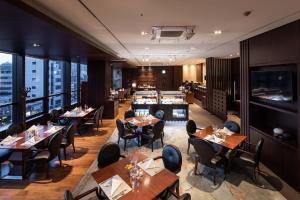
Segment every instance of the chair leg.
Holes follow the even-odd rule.
[[[67,159],[66,154],[66,147],[63,148],[64,152],[64,159],[66,160]]]
[[[163,140],[163,136],[161,136],[161,138],[162,148],[164,145]]]
[[[256,167],[253,167],[253,180],[256,181],[257,180],[256,173]]]
[[[59,152],[58,157],[60,164],[60,166],[62,166],[62,162],[61,159],[60,154]]]
[[[198,163],[198,158],[196,156],[195,161],[194,174],[196,175],[200,175],[197,173]]]
[[[124,151],[126,151],[126,147],[127,141],[125,138],[124,143]]]
[[[187,154],[189,154],[190,146],[190,142],[188,142],[188,145]]]
[[[154,144],[154,141],[151,142],[152,151],[153,153],[154,146],[153,142]]]
[[[73,141],[72,145],[73,149],[73,153],[75,153],[75,146]]]
[[[120,142],[120,137],[118,137],[118,145]]]
[[[213,180],[215,186],[216,184],[216,166],[214,164],[213,169]]]
[[[46,168],[46,179],[49,179],[50,177],[50,175],[49,166],[50,168],[49,163],[47,163],[46,166],[47,170]]]

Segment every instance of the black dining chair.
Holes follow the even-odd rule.
[[[220,152],[215,152],[213,147],[212,144],[205,140],[203,140],[199,138],[195,138],[194,140],[193,138],[193,145],[197,154],[195,158],[195,166],[194,171],[195,175],[202,175],[202,173],[197,173],[198,165],[198,163],[200,163],[213,169],[213,181],[215,186],[216,184],[216,169],[218,164],[222,161],[222,157],[220,156]]]
[[[61,119],[60,116],[62,113],[59,111],[55,109],[54,109],[50,111],[49,116],[49,120],[55,125],[67,125],[71,122],[67,119]]]
[[[194,138],[196,137],[192,134],[196,133],[197,130],[202,130],[202,128],[198,128],[194,120],[188,120],[186,124],[186,130],[189,137],[188,140],[188,145],[187,154],[189,154],[190,146],[192,144],[193,138]]]
[[[98,109],[94,112],[94,114],[92,118],[86,118],[86,120],[82,125],[82,126],[86,126],[94,128],[97,128],[97,132],[100,126],[100,122],[99,121],[101,112],[101,108],[100,108]]]
[[[240,132],[240,128],[239,124],[235,123],[237,122],[231,121],[227,121],[224,123],[224,127],[225,127],[229,130],[235,133],[239,133]]]
[[[60,163],[60,167],[62,164],[60,156],[60,147],[63,137],[63,135],[59,132],[60,133],[56,133],[50,140],[48,144],[48,149],[46,150],[35,150],[33,156],[27,161],[34,164],[46,164],[47,168],[47,179],[49,176],[49,162],[53,160],[54,158],[58,157]]]
[[[65,132],[63,136],[64,136],[61,143],[60,148],[63,148],[64,153],[64,157],[66,161],[66,148],[70,146],[71,144],[73,148],[73,153],[75,153],[74,134],[75,135],[77,128],[76,130],[76,126],[75,123],[73,123],[70,125],[69,126]]]
[[[121,137],[124,141],[124,151],[126,151],[127,140],[133,139],[137,138],[138,144],[138,146],[140,146],[140,142],[138,133],[132,128],[128,128],[128,126],[124,126],[126,125],[119,119],[117,119],[116,122],[117,127],[118,131],[118,144],[119,144]]]
[[[126,157],[122,155],[121,154],[121,153],[119,145],[115,143],[107,143],[103,145],[98,155],[98,168],[103,168],[109,165],[118,161],[121,157],[124,158]]]
[[[104,106],[103,105],[101,106],[100,107],[99,119],[101,123],[101,125],[102,127],[103,119]]]
[[[96,187],[94,188],[93,188],[81,194],[78,194],[80,195],[74,197],[72,193],[69,190],[65,191],[64,196],[64,200],[78,200],[83,198],[95,192],[97,199],[108,199],[106,198],[100,194],[99,189],[100,188]]]
[[[252,169],[252,178],[255,182],[256,180],[256,170],[259,174],[260,172],[259,163],[260,163],[264,140],[262,137],[257,143],[256,145],[250,144],[247,145],[254,146],[254,152],[247,151],[240,149],[236,149],[235,156],[233,159],[235,161],[239,161],[239,163],[241,163],[246,167],[251,167]]]
[[[2,163],[6,162],[6,160],[7,162],[9,158],[12,153],[13,152],[9,149],[0,149],[0,177],[2,177]]]
[[[165,114],[163,110],[159,110],[155,112],[155,117],[161,120],[165,120],[164,119]]]
[[[147,129],[146,132],[142,132],[141,137],[144,139],[148,140],[151,145],[152,151],[153,153],[153,147],[154,142],[158,139],[162,140],[161,141],[162,146],[164,145],[163,140],[163,133],[164,125],[164,121],[159,121],[154,125],[152,129]]]
[[[6,135],[9,136],[7,135],[11,135],[11,136],[22,132],[24,130],[22,125],[20,124],[11,124],[6,131]]]
[[[133,110],[129,110],[125,112],[124,115],[124,119],[131,118],[136,116],[134,111]]]
[[[182,156],[180,151],[176,146],[172,145],[167,145],[163,148],[162,155],[155,158],[153,160],[162,159],[163,162],[165,167],[165,168],[174,173],[177,174],[181,171],[182,163]],[[166,198],[170,196],[169,195],[168,191],[172,191],[175,189],[177,194],[179,194],[179,181],[176,182],[166,190],[159,195],[161,199],[168,199]]]

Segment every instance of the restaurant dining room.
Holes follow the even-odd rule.
[[[300,0],[254,0],[250,1],[230,0],[225,1],[209,0],[129,0],[125,1],[109,0],[0,0],[0,200],[192,200],[300,200],[300,194],[300,100]]]

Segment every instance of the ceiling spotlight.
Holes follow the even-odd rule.
[[[147,58],[144,60],[147,62],[150,60]]]
[[[231,57],[234,55],[230,54],[230,58]]]
[[[149,47],[146,47],[143,49],[148,50],[149,50]]]
[[[222,32],[221,30],[215,30],[214,33],[215,35],[219,35],[223,33]]]
[[[239,52],[235,53],[238,55],[239,55]]]
[[[141,31],[141,35],[144,36],[148,34],[147,32],[143,31]]]
[[[196,50],[196,48],[194,47],[190,47],[191,50]]]
[[[166,74],[166,70],[162,70],[162,74]]]
[[[33,47],[40,47],[40,44],[36,43],[33,43]]]
[[[169,61],[173,61],[173,58],[169,58]]]

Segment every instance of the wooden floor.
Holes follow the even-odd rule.
[[[45,180],[45,173],[39,173],[32,175],[29,181],[24,181],[23,183],[0,181],[0,199],[3,200],[9,199],[16,200],[54,200],[63,199],[64,190],[72,190],[79,182],[92,163],[96,158],[100,148],[112,134],[116,127],[115,120],[103,120],[103,128],[97,132],[98,131],[89,131],[82,136],[79,136],[75,138],[76,153],[74,155],[71,148],[68,149],[67,154],[67,160],[63,160],[63,165],[61,168],[57,160],[50,164],[52,165],[50,173],[51,180]],[[130,102],[128,101],[119,105],[119,118],[123,118],[125,112],[130,106]]]

